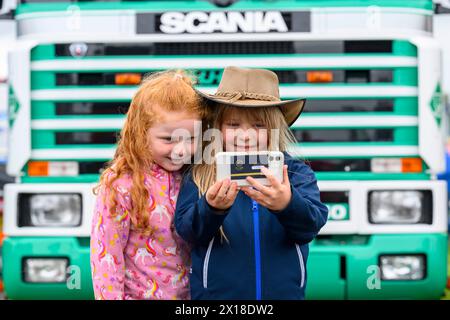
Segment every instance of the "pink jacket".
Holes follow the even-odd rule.
[[[151,194],[148,204],[151,211],[150,221],[154,232],[149,236],[144,236],[131,228],[131,221],[129,215],[131,204],[130,188],[132,183],[131,176],[126,175],[115,181],[113,185],[116,191],[118,204],[117,209],[119,214],[113,219],[109,213],[110,205],[103,201],[104,195],[108,199],[110,192],[101,186],[96,202],[91,233],[91,268],[95,299],[190,299],[190,293],[188,281],[190,266],[190,251],[188,246],[177,234],[173,225],[173,217],[181,180],[180,173],[168,172],[154,164],[150,174],[145,174],[145,183]]]

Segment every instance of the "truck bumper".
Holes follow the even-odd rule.
[[[5,239],[3,246],[3,273],[5,292],[8,299],[93,299],[93,292],[90,265],[90,255],[89,238],[65,237],[12,237]],[[25,281],[24,264],[25,260],[31,258],[67,259],[68,268],[66,273],[67,279],[65,282],[57,283],[33,283]]]
[[[306,292],[307,299],[439,299],[444,294],[447,278],[447,258],[448,234],[404,234],[398,235],[386,234],[384,235],[354,236],[330,236],[316,239],[310,246],[310,253],[307,265],[308,281]],[[381,280],[379,272],[379,257],[383,255],[421,255],[425,257],[425,277],[421,280]]]
[[[307,267],[308,276],[306,293],[307,299],[439,299],[444,292],[447,276],[447,234],[404,234],[400,235],[340,236],[320,237],[311,244]],[[5,291],[8,299],[93,299],[93,293],[89,257],[89,238],[63,237],[13,237],[5,239],[3,250],[3,272]],[[421,280],[395,281],[380,280],[376,271],[379,266],[379,257],[386,254],[391,255],[423,255],[425,259],[425,278]],[[24,273],[24,261],[28,258],[67,258],[69,266],[75,266],[72,271],[67,271],[67,281],[63,283],[26,283]]]

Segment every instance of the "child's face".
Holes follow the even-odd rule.
[[[237,151],[244,152],[255,151],[264,151],[268,149],[268,130],[264,123],[255,119],[250,119],[242,114],[240,116],[239,112],[224,114],[224,118],[221,127],[224,146],[224,150],[228,152]]]
[[[190,163],[192,156],[195,152],[197,147],[196,139],[199,133],[199,126],[201,123],[200,119],[195,115],[184,111],[180,112],[159,110],[158,113],[161,117],[161,121],[149,128],[148,135],[149,146],[151,149],[154,162],[163,168],[168,171],[175,171],[180,170],[185,163]]]

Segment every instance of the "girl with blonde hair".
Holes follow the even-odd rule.
[[[308,243],[312,241],[327,221],[328,208],[321,202],[314,172],[301,159],[295,159],[287,153],[289,144],[295,142],[288,127],[298,118],[304,106],[305,99],[281,101],[279,97],[278,79],[275,73],[268,70],[228,67],[224,71],[218,90],[213,96],[199,92],[210,103],[211,113],[210,127],[220,131],[220,137],[212,140],[210,145],[204,147],[212,152],[206,152],[202,164],[196,164],[184,178],[178,199],[175,217],[175,225],[179,234],[192,245],[192,271],[190,282],[192,299],[304,299],[306,284],[306,265],[308,254]],[[250,186],[238,188],[237,184],[227,179],[215,182],[217,166],[212,160],[217,151],[232,151],[247,152],[269,150],[284,152],[283,181],[279,181],[264,167],[260,170],[267,178],[269,185],[263,185],[251,177],[245,177]]]

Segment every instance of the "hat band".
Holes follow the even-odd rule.
[[[240,92],[238,91],[236,92],[216,92],[215,96],[219,96],[226,100],[230,103],[233,103],[240,99],[244,100],[245,99],[249,99],[267,101],[280,101],[280,99],[274,96],[266,94],[249,92],[244,91]]]

